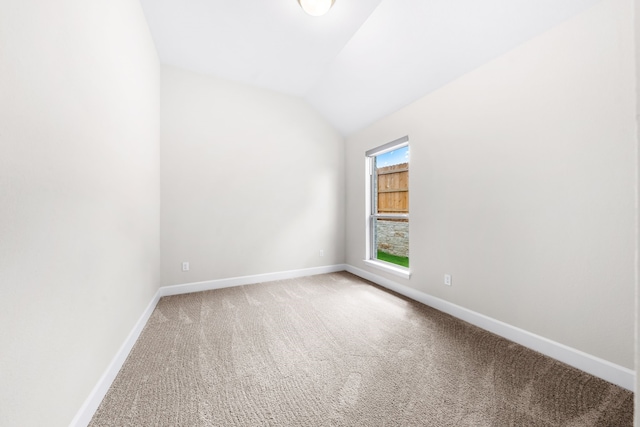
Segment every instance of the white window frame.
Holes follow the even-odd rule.
[[[405,147],[409,145],[409,139],[408,135],[383,145],[369,150],[365,152],[366,188],[365,192],[366,200],[366,255],[364,260],[365,264],[409,280],[412,271],[408,268],[383,261],[377,259],[377,250],[373,234],[375,230],[374,223],[376,219],[383,218],[398,218],[409,219],[409,214],[377,214],[377,206],[374,171],[375,157],[388,152]]]

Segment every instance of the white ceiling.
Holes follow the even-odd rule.
[[[600,0],[337,0],[330,12],[321,18],[305,15],[295,0],[141,0],[161,61],[166,64],[303,97],[345,135],[355,131],[425,95],[587,8]]]

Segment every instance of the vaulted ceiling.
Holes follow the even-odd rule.
[[[328,14],[322,17],[313,17],[304,13],[295,0],[141,0],[161,61],[166,64],[303,97],[343,134],[347,135],[395,111],[580,12],[600,0],[338,0]]]

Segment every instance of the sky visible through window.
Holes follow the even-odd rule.
[[[409,162],[409,145],[401,148],[376,156],[376,167],[383,167],[395,165]]]

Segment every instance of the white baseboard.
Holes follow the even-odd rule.
[[[83,404],[70,424],[70,427],[86,427],[89,423],[124,363],[134,345],[161,297],[243,285],[301,277],[343,271],[347,268],[343,263],[337,265],[325,266],[312,268],[240,277],[161,287],[156,293],[118,351],[105,372]]]
[[[631,391],[635,389],[635,371],[626,368],[524,330],[430,295],[369,272],[350,265],[346,265],[346,270],[351,273],[391,290],[479,327],[581,370]]]
[[[70,424],[70,427],[85,427],[88,425],[125,361],[160,299],[159,291],[158,290],[148,305],[119,349],[106,370],[83,404]]]
[[[238,277],[199,282],[167,286],[160,288],[160,296],[166,296],[197,292],[258,283],[281,280],[316,275],[347,270],[344,264],[333,265],[295,270]]]

